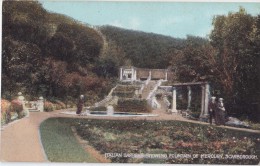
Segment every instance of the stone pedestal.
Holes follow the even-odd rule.
[[[109,105],[108,107],[107,105],[107,114],[108,116],[112,116],[114,114],[114,110],[113,106]]]

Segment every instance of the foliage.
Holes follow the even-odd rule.
[[[146,68],[166,68],[170,65],[168,60],[171,55],[167,53],[171,49],[182,49],[184,40],[182,39],[177,39],[167,36],[160,35],[151,33],[147,33],[136,31],[128,30],[111,26],[102,26],[100,29],[103,34],[109,39],[109,43],[117,44],[116,48],[120,50],[119,55],[114,55],[114,57],[121,55],[127,59],[126,63],[120,65],[133,65],[137,67]]]
[[[134,153],[138,154],[143,153],[158,154],[158,150],[160,154],[206,154],[241,155],[260,155],[258,148],[260,144],[259,139],[260,135],[255,133],[250,133],[204,125],[185,122],[171,121],[146,121],[126,120],[122,121],[118,120],[90,120],[82,119],[75,122],[78,134],[98,150],[102,153],[113,153],[117,152],[124,153]],[[160,163],[175,164],[257,164],[259,159],[247,160],[239,159],[195,158],[168,158],[164,160],[159,160]],[[110,159],[116,163],[134,163],[155,162],[150,159],[138,159],[119,157],[115,157]]]
[[[141,89],[140,88],[140,86],[132,85],[118,85],[115,90],[114,90],[112,95],[115,96],[117,96],[121,98],[121,97],[124,98],[133,98],[135,94],[135,90]]]
[[[11,104],[8,100],[2,99],[1,100],[1,124],[5,124],[9,122],[11,119],[10,115],[11,109]]]
[[[44,101],[44,111],[49,112],[54,111],[55,107],[56,106],[52,103],[48,101]]]
[[[116,105],[115,107],[115,111],[120,112],[143,112],[143,113],[147,112],[151,112],[151,109],[147,103],[147,101],[143,99],[126,98],[119,98],[118,103],[117,107]]]
[[[170,54],[175,55],[171,62],[171,70],[176,71],[177,81],[182,82],[187,82],[206,81],[210,82],[211,88],[211,94],[215,96],[224,98],[226,109],[229,114],[242,115],[253,115],[257,114],[256,109],[257,111],[256,105],[251,103],[257,103],[257,94],[259,82],[257,78],[257,57],[259,57],[259,49],[255,49],[259,46],[259,16],[255,17],[248,14],[246,12],[242,7],[238,12],[215,16],[213,20],[213,29],[210,35],[210,41],[196,37],[188,37],[186,41],[186,46],[181,50],[174,50]],[[249,117],[256,120],[255,116]]]
[[[90,111],[106,111],[108,109],[104,106],[99,106],[101,107],[92,107],[91,106]]]
[[[76,139],[71,129],[71,123],[70,121],[66,121],[62,119],[56,119],[50,118],[52,119],[48,119],[42,123],[41,122],[40,129],[41,138],[43,146],[43,147],[47,156],[48,160],[52,162],[85,162],[90,163],[97,162],[94,158],[84,151]]]
[[[45,98],[57,98],[67,103],[68,98],[76,99],[80,94],[89,95],[89,89],[97,92],[91,95],[97,100],[103,96],[103,92],[106,91],[108,80],[97,76],[94,69],[99,60],[100,52],[103,45],[103,41],[100,35],[92,28],[60,14],[50,13],[45,10],[39,2],[35,1],[3,1],[3,43],[2,56],[3,62],[2,77],[4,89],[2,91],[2,96],[8,99],[14,98],[19,91],[25,92],[33,97],[43,96]]]
[[[231,109],[237,113],[241,113],[245,112],[249,115],[255,109],[252,103],[256,102],[257,94],[256,92],[258,88],[259,82],[257,78],[257,57],[259,57],[259,49],[255,49],[257,48],[259,39],[256,32],[260,29],[257,17],[254,17],[246,13],[245,9],[241,7],[239,11],[234,13],[230,13],[226,16],[218,16],[214,18],[213,23],[214,28],[210,36],[211,44],[216,51],[215,62],[210,64],[218,77],[220,83],[223,88],[222,94],[225,95],[226,99],[228,103],[227,107]]]
[[[12,100],[11,103],[11,112],[14,112],[18,114],[18,118],[23,118],[21,117],[25,116],[23,111],[24,111],[23,105],[19,100],[15,99],[16,100]]]

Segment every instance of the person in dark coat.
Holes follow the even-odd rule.
[[[212,124],[212,120],[213,118],[216,119],[215,117],[215,113],[217,105],[216,101],[216,97],[212,96],[211,98],[211,102],[210,100],[208,107],[209,113],[209,123]]]
[[[78,101],[76,114],[81,114],[84,104],[84,95],[80,95],[80,97]]]
[[[225,108],[223,102],[223,98],[219,98],[219,100],[217,105],[216,114],[215,112],[216,118],[216,125],[225,125]]]

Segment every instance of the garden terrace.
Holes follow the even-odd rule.
[[[137,90],[140,90],[141,87],[140,86],[132,85],[118,85],[115,90],[114,90],[112,95],[115,96],[126,98],[133,98],[135,94],[136,89]]]

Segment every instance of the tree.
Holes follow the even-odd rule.
[[[259,54],[259,50],[256,49],[257,42],[256,36],[256,32],[252,34],[253,31],[257,31],[257,27],[256,18],[246,13],[245,9],[240,8],[239,12],[234,13],[230,13],[226,16],[216,16],[213,20],[213,24],[214,28],[210,35],[210,41],[216,52],[215,60],[218,65],[216,70],[218,71],[218,75],[220,82],[223,87],[222,93],[226,98],[230,109],[250,109],[251,102],[255,101],[256,96],[254,92],[257,91],[258,81],[256,76],[257,74],[257,59],[256,59]],[[235,105],[240,107],[234,108]]]

